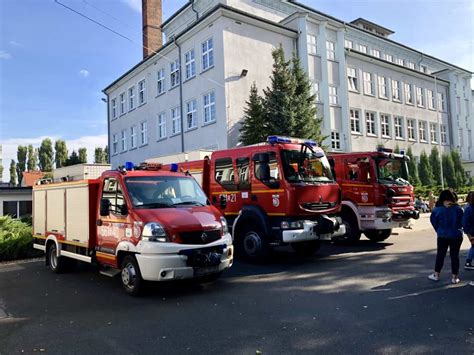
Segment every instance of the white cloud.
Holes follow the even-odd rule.
[[[3,151],[3,165],[4,169],[3,176],[3,182],[9,182],[9,167],[12,160],[17,160],[17,149],[18,145],[27,145],[31,144],[36,148],[40,146],[41,142],[44,138],[49,138],[52,140],[54,148],[54,141],[58,139],[65,139],[58,136],[52,136],[48,137],[44,136],[28,138],[12,138],[4,140],[1,143]],[[92,163],[94,159],[94,151],[96,147],[105,147],[107,144],[107,137],[106,133],[101,135],[93,136],[85,136],[74,139],[66,139],[65,138],[69,154],[74,150],[78,151],[79,148],[86,147],[87,149],[88,162]]]
[[[83,77],[88,77],[90,75],[89,71],[85,69],[81,69],[79,72],[79,76],[80,75]]]
[[[11,58],[12,57],[10,53],[6,52],[7,51],[0,50],[0,59],[4,59],[6,60]]]
[[[142,0],[123,0],[124,4],[125,3],[131,8],[135,11],[141,13],[142,11]]]

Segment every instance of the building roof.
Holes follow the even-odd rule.
[[[23,173],[23,177],[22,184],[23,184],[27,187],[31,187],[35,185],[37,180],[38,180],[42,179],[45,175],[46,174],[40,171],[26,171],[24,172]]]
[[[0,189],[0,196],[3,195],[21,194],[30,195],[32,194],[32,187],[13,187],[9,186],[7,187],[1,186]]]
[[[354,20],[349,23],[356,25],[360,23],[369,25],[375,28],[376,29],[382,30],[384,32],[388,34],[391,34],[395,33],[395,32],[387,28],[360,17],[355,20]]]

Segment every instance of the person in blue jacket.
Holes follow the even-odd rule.
[[[464,233],[466,234],[469,239],[471,243],[471,247],[468,254],[464,268],[470,270],[474,270],[474,265],[472,264],[474,256],[474,190],[468,193],[466,200],[467,204],[464,210],[464,214],[462,222],[463,226]]]
[[[456,284],[460,282],[458,275],[460,262],[459,259],[459,253],[463,238],[462,224],[463,214],[462,208],[457,204],[457,200],[454,193],[449,190],[442,190],[435,207],[432,212],[430,219],[431,223],[437,234],[437,253],[434,273],[430,274],[428,278],[434,281],[438,281],[441,270],[443,266],[445,257],[449,248],[450,252],[452,275],[451,283]]]

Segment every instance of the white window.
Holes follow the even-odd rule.
[[[446,125],[441,124],[443,125],[440,126],[441,138],[441,143],[443,144],[447,144],[447,129]]]
[[[125,114],[126,110],[126,99],[125,92],[123,93],[121,93],[119,97],[120,99],[120,115]]]
[[[438,131],[437,124],[435,123],[430,123],[430,137],[431,143],[438,143]]]
[[[351,132],[360,134],[361,133],[360,120],[360,111],[356,109],[350,109],[350,118]]]
[[[367,46],[359,44],[359,52],[366,53],[367,53]]]
[[[330,41],[327,41],[326,43],[327,55],[327,59],[330,60],[335,60],[335,43]]]
[[[117,134],[113,134],[112,139],[112,150],[113,154],[117,154],[118,152],[118,138]]]
[[[144,78],[143,80],[139,81],[138,84],[138,104],[141,105],[145,103],[146,101],[146,82]]]
[[[347,70],[348,84],[349,90],[353,91],[357,91],[359,90],[358,83],[357,73],[355,68],[352,68],[348,67]]]
[[[204,124],[210,123],[216,121],[216,116],[215,99],[215,95],[214,91],[208,93],[203,96],[204,118]]]
[[[425,98],[423,90],[424,89],[420,87],[416,87],[417,103],[418,106],[421,107],[425,107]]]
[[[122,130],[121,133],[121,152],[125,152],[127,149],[127,141],[126,130]]]
[[[427,140],[426,134],[427,128],[427,122],[425,121],[419,121],[419,140],[422,142],[426,142]]]
[[[165,90],[165,79],[164,68],[162,68],[157,71],[157,95],[158,95],[162,94]]]
[[[170,64],[170,84],[171,88],[175,87],[176,86],[180,83],[179,60],[180,59],[177,59],[171,63]]]
[[[429,109],[435,110],[435,101],[434,94],[432,90],[427,90],[428,94],[428,105]]]
[[[415,64],[412,62],[408,62],[407,66],[409,66],[407,67],[414,70],[415,68]]]
[[[192,49],[185,53],[185,65],[186,79],[190,79],[196,75],[195,55],[195,53],[194,49]]]
[[[389,54],[385,54],[385,60],[389,62],[393,62],[393,56]]]
[[[416,140],[415,131],[415,120],[413,119],[407,119],[407,132],[408,140],[412,141]]]
[[[379,58],[380,58],[380,51],[376,49],[372,49],[372,56]]]
[[[112,119],[115,119],[117,116],[117,99],[115,98],[111,100],[111,113]]]
[[[338,132],[332,131],[331,134],[331,143],[332,149],[336,150],[340,150],[341,148],[340,133]]]
[[[197,101],[195,100],[191,100],[186,103],[186,126],[188,130],[197,127]]]
[[[367,72],[363,72],[364,84],[364,93],[368,95],[375,95],[374,79],[374,75],[371,73]]]
[[[158,139],[164,139],[166,136],[166,116],[164,112],[163,112],[158,115],[157,128],[157,135]]]
[[[404,139],[403,120],[403,118],[398,116],[394,116],[394,128],[395,138],[400,139]]]
[[[405,94],[405,103],[408,104],[413,104],[413,98],[412,85],[407,83],[404,84]]]
[[[379,92],[379,97],[384,98],[388,98],[388,85],[387,78],[386,78],[382,76],[378,76]]]
[[[130,149],[133,149],[137,147],[136,128],[136,126],[131,126],[130,131]]]
[[[380,121],[381,131],[382,137],[390,137],[390,116],[385,114],[381,114],[380,117]]]
[[[337,87],[333,86],[329,86],[329,103],[332,105],[336,105],[338,104],[338,100]]]
[[[202,69],[203,71],[208,69],[214,66],[213,45],[213,39],[211,38],[203,42],[201,46],[202,50]]]
[[[445,111],[445,103],[444,94],[442,93],[437,93],[438,103],[438,109],[443,112]]]
[[[345,40],[345,48],[353,49],[353,42],[349,40]]]
[[[401,88],[400,81],[394,80],[392,80],[392,99],[395,101],[401,101]]]
[[[135,107],[135,86],[133,86],[128,89],[128,95],[129,111],[133,110]]]
[[[313,93],[315,96],[315,101],[319,102],[320,100],[320,96],[319,83],[317,82],[313,82]]]
[[[144,121],[140,123],[140,144],[142,145],[146,145],[148,142],[147,125],[147,121]]]
[[[403,66],[404,64],[404,60],[401,58],[396,58],[396,64]]]
[[[366,131],[367,135],[376,135],[376,126],[375,113],[373,112],[367,112],[365,113],[366,119]]]
[[[181,132],[180,111],[180,107],[176,107],[171,109],[172,130],[172,136]]]
[[[317,40],[315,35],[309,34],[307,36],[307,46],[308,54],[312,54],[313,55],[317,54]]]

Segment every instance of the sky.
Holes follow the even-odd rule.
[[[96,146],[105,146],[107,139],[106,104],[102,101],[104,88],[142,59],[141,38],[141,0],[56,0],[132,39],[127,40],[68,10],[53,0],[0,0],[0,143],[3,147],[4,182],[9,180],[8,168],[11,159],[16,159],[17,144],[31,144],[38,146],[43,138],[66,139],[69,151],[87,146],[89,159],[93,160],[93,151]],[[332,16],[348,22],[362,17],[395,31],[391,39],[474,72],[474,2],[466,0],[435,0],[427,1],[405,0],[300,0],[300,2]],[[167,18],[183,5],[187,0],[163,0],[163,19]]]

